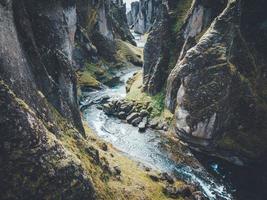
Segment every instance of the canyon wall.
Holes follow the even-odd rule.
[[[98,61],[101,57],[109,62],[116,62],[116,39],[124,40],[136,46],[134,39],[129,29],[127,24],[126,11],[126,5],[121,1],[110,0],[106,1],[105,0],[95,1],[79,0],[81,1],[77,1],[78,29],[76,33],[76,43],[74,53],[74,59],[79,67],[82,68],[86,62],[91,61]]]
[[[91,177],[92,169],[88,170],[81,160],[83,156],[77,155],[83,151],[81,145],[84,141],[85,134],[78,107],[77,96],[77,87],[75,69],[83,62],[78,62],[77,54],[81,60],[91,59],[99,57],[99,44],[91,39],[94,34],[98,34],[106,40],[111,41],[119,38],[133,43],[133,39],[127,26],[125,7],[121,1],[98,1],[50,0],[46,1],[26,0],[17,1],[7,0],[0,0],[0,7],[0,130],[1,137],[0,144],[1,156],[0,163],[1,167],[0,172],[1,183],[0,188],[0,199],[96,199],[95,189]],[[74,152],[75,146],[73,141],[80,141],[80,150]],[[73,146],[69,148],[71,141]]]
[[[132,3],[131,6],[131,12],[130,10],[128,14],[127,12],[127,18],[128,24],[134,31],[138,33],[143,34],[149,31],[156,19],[160,12],[160,6],[162,2],[162,0],[140,0],[139,2],[137,1]]]
[[[159,20],[160,25],[153,27],[151,31],[145,48],[144,73],[144,90],[153,95],[162,92],[166,92],[166,106],[170,111],[175,113],[175,131],[181,139],[189,143],[191,147],[226,159],[240,165],[257,159],[266,154],[266,144],[267,140],[266,129],[267,112],[266,101],[266,76],[267,62],[265,57],[266,51],[265,45],[267,37],[266,30],[267,15],[263,12],[267,2],[259,0],[251,2],[247,0],[209,1],[193,0],[195,1],[181,0],[175,3],[172,1],[164,2],[168,13],[163,21]],[[171,50],[172,54],[166,55],[166,46],[169,42],[169,38],[165,36],[169,26],[170,33],[175,39],[175,45],[167,45]],[[150,56],[154,52],[158,58]],[[158,28],[165,23],[164,28]]]

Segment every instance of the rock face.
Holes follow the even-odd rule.
[[[176,115],[176,131],[180,138],[188,142],[193,147],[225,158],[237,164],[241,164],[258,157],[266,152],[266,115],[267,111],[266,102],[266,60],[263,55],[266,54],[266,49],[263,45],[266,41],[266,15],[263,8],[266,2],[258,0],[252,3],[247,0],[238,0],[196,1],[182,0],[177,2],[169,1],[163,1],[167,11],[165,17],[157,18],[148,38],[144,54],[144,90],[153,95],[166,89],[166,106]],[[170,40],[174,45],[168,45]],[[166,51],[167,46],[170,50]]]
[[[113,40],[116,38],[120,38],[123,40],[127,40],[132,43],[134,43],[133,38],[133,37],[130,32],[127,25],[126,10],[126,5],[121,2],[123,1],[113,1],[109,0],[111,1],[100,1],[98,9],[98,15],[95,27],[99,33],[105,37],[111,40]]]
[[[74,44],[74,37],[76,30],[76,8],[75,1],[38,1],[32,0],[14,1],[0,1],[0,44],[1,48],[0,53],[0,131],[1,139],[0,143],[1,155],[0,163],[1,167],[0,174],[1,179],[0,194],[0,199],[55,199],[59,198],[68,199],[95,199],[95,193],[89,174],[81,167],[79,159],[68,151],[57,137],[63,133],[59,124],[54,124],[59,118],[68,122],[69,126],[75,131],[75,135],[81,138],[84,133],[77,104],[76,93],[76,81],[72,65],[72,51]]]
[[[66,199],[96,199],[90,177],[81,166],[77,158],[66,150],[60,141],[59,141],[54,134],[58,132],[54,129],[48,130],[47,123],[53,122],[42,122],[42,118],[37,111],[31,110],[23,100],[17,97],[3,81],[0,82],[0,96],[1,102],[0,106],[1,110],[0,122],[1,140],[0,144],[1,148],[1,158],[0,162],[1,166],[0,176],[1,178],[0,195],[1,199],[38,199],[42,198],[51,199],[56,199],[59,197]],[[36,100],[42,105],[44,101],[36,96]],[[2,102],[9,102],[7,105]],[[47,107],[42,108],[47,110]]]
[[[260,5],[266,4],[266,2],[260,1],[252,3],[246,0],[237,1],[231,0],[223,11],[213,22],[207,31],[200,39],[195,46],[184,53],[180,54],[177,65],[172,71],[168,79],[167,89],[166,104],[170,110],[175,111],[177,132],[181,138],[207,151],[211,151],[225,157],[225,155],[219,150],[228,151],[226,158],[231,161],[237,164],[241,164],[247,160],[255,158],[266,152],[266,122],[266,94],[263,92],[266,88],[266,59],[262,56],[266,53],[266,49],[261,45],[266,42],[266,16],[263,9]],[[199,23],[195,23],[187,28],[184,33],[191,35],[201,31],[197,28]],[[257,13],[252,14],[249,10],[257,11]]]
[[[132,36],[128,28],[125,11],[125,6],[121,0],[100,1],[70,0],[66,1],[60,0],[47,1],[25,0],[20,1],[0,0],[0,7],[0,112],[0,131],[1,139],[0,143],[1,155],[0,163],[1,167],[0,176],[2,182],[0,188],[0,199],[92,199],[96,199],[95,190],[91,180],[91,176],[73,151],[69,149],[62,138],[68,136],[84,141],[84,131],[77,102],[77,89],[75,68],[82,66],[87,59],[92,60],[98,60],[100,45],[93,36],[97,35],[105,41],[107,46],[111,44],[110,49],[114,49],[113,42],[118,39],[134,43]]]
[[[84,64],[89,61],[92,62],[92,61],[97,62],[101,57],[110,62],[114,62],[116,60],[115,56],[116,52],[116,39],[120,39],[128,42],[135,45],[134,39],[129,29],[127,24],[126,11],[126,5],[122,1],[110,0],[89,1],[85,0],[78,0],[77,3],[78,25],[79,23],[78,30],[76,33],[76,47],[74,51],[74,59],[78,67],[80,68],[84,67]]]
[[[184,55],[186,51],[195,45],[199,36],[202,32],[206,30],[213,20],[223,8],[225,1],[219,1],[215,3],[209,3],[205,1],[196,1],[184,0],[177,3],[170,1],[163,1],[161,8],[161,13],[164,9],[164,14],[157,18],[148,38],[144,51],[144,88],[149,94],[154,95],[162,90],[166,83],[168,76],[175,65],[178,57],[179,61]]]
[[[144,57],[143,74],[144,90],[148,92],[149,94],[154,95],[160,91],[163,87],[170,72],[169,65],[171,54],[172,47],[172,43],[175,39],[171,32],[170,17],[167,10],[166,6],[162,5],[159,12],[158,16],[150,33],[148,37],[147,42],[144,49]]]
[[[131,4],[131,9],[127,14],[127,22],[129,26],[133,26],[137,19],[139,12],[139,2],[137,1],[133,2]]]
[[[3,11],[3,15],[9,15],[0,17],[6,21],[2,22],[1,35],[5,39],[1,39],[2,46],[1,57],[3,58],[1,68],[1,76],[11,88],[16,92],[18,96],[33,104],[33,107],[38,108],[38,101],[33,101],[32,92],[36,87],[46,96],[48,101],[65,117],[73,123],[82,131],[82,127],[79,112],[77,108],[76,89],[76,81],[74,72],[72,68],[72,51],[74,43],[74,37],[76,30],[76,5],[71,1],[63,4],[59,1],[48,3],[26,0],[28,1],[13,2],[9,1],[8,5],[2,7]],[[9,25],[11,20],[15,20],[15,24]],[[17,70],[20,65],[20,71]],[[10,9],[13,5],[13,10]]]
[[[143,34],[149,31],[153,24],[159,12],[159,8],[162,2],[162,0],[141,0],[138,2],[133,2],[131,5],[131,10],[128,14],[127,12],[128,25],[132,27],[134,27],[133,28],[135,32]]]

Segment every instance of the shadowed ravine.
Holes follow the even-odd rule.
[[[82,107],[86,105],[86,109],[83,109],[84,116],[90,127],[92,127],[99,137],[110,143],[119,150],[134,160],[159,171],[172,173],[178,178],[194,184],[199,185],[200,188],[209,199],[232,199],[231,191],[230,187],[220,182],[206,172],[204,168],[194,169],[189,166],[178,164],[173,160],[169,158],[169,152],[162,150],[161,145],[165,140],[160,133],[149,129],[144,133],[140,133],[137,128],[113,117],[107,116],[102,110],[97,108],[102,99],[108,97],[112,99],[123,98],[126,96],[126,81],[136,72],[140,70],[140,68],[131,68],[122,71],[118,74],[120,77],[120,83],[111,88],[107,87],[99,91],[95,91],[87,93],[83,93],[84,99],[81,103]],[[144,46],[139,42],[140,35],[135,35],[139,47]],[[192,156],[190,152],[187,153]]]

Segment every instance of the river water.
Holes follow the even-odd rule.
[[[219,178],[214,177],[203,168],[205,167],[194,168],[184,164],[178,163],[171,158],[170,153],[162,148],[162,143],[166,142],[164,136],[160,133],[156,131],[148,129],[145,133],[140,133],[137,127],[134,127],[116,118],[108,116],[100,109],[98,109],[98,105],[101,100],[107,96],[111,99],[125,98],[126,94],[126,82],[133,74],[142,69],[138,68],[132,68],[123,70],[116,75],[120,77],[120,81],[115,87],[106,87],[101,90],[83,93],[84,98],[81,103],[82,107],[86,105],[86,109],[82,109],[84,118],[86,119],[89,125],[99,137],[110,143],[123,153],[132,159],[141,163],[146,166],[159,171],[171,173],[178,178],[194,184],[198,185],[199,187],[210,200],[228,200],[233,199],[232,195],[233,189],[219,177]],[[139,47],[144,47],[144,42],[140,36],[135,34],[136,40]],[[212,169],[216,171],[216,162],[213,167]],[[188,152],[188,156],[192,156],[189,150]]]

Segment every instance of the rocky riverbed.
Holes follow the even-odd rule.
[[[148,128],[154,129],[157,130],[167,131],[168,129],[168,124],[166,123],[160,122],[150,117],[152,109],[148,103],[147,105],[143,105],[139,103],[131,101],[128,101],[124,99],[120,99],[118,100],[113,100],[109,102],[104,104],[98,108],[103,110],[106,114],[110,116],[114,116],[136,127],[138,127],[139,132],[143,132]]]
[[[84,98],[82,103],[84,117],[88,123],[93,129],[99,137],[111,144],[120,151],[132,159],[149,168],[170,174],[172,177],[184,180],[190,184],[200,189],[208,199],[217,199],[218,196],[222,199],[232,199],[231,191],[228,190],[228,186],[224,185],[211,176],[194,157],[187,148],[178,153],[170,150],[173,147],[167,147],[172,143],[171,139],[167,137],[167,131],[168,127],[163,124],[153,124],[149,114],[149,105],[142,107],[136,103],[125,100],[126,94],[126,81],[135,74],[138,68],[132,68],[121,72],[120,82],[115,86],[110,88],[108,87],[102,90],[83,94]],[[165,188],[165,192],[172,196],[181,192],[180,189],[170,186]],[[143,132],[140,132],[142,123],[146,124]],[[154,179],[160,179],[160,175],[155,175]],[[185,191],[189,191],[188,187]],[[197,191],[196,195],[200,193]],[[161,131],[155,130],[160,129]]]

